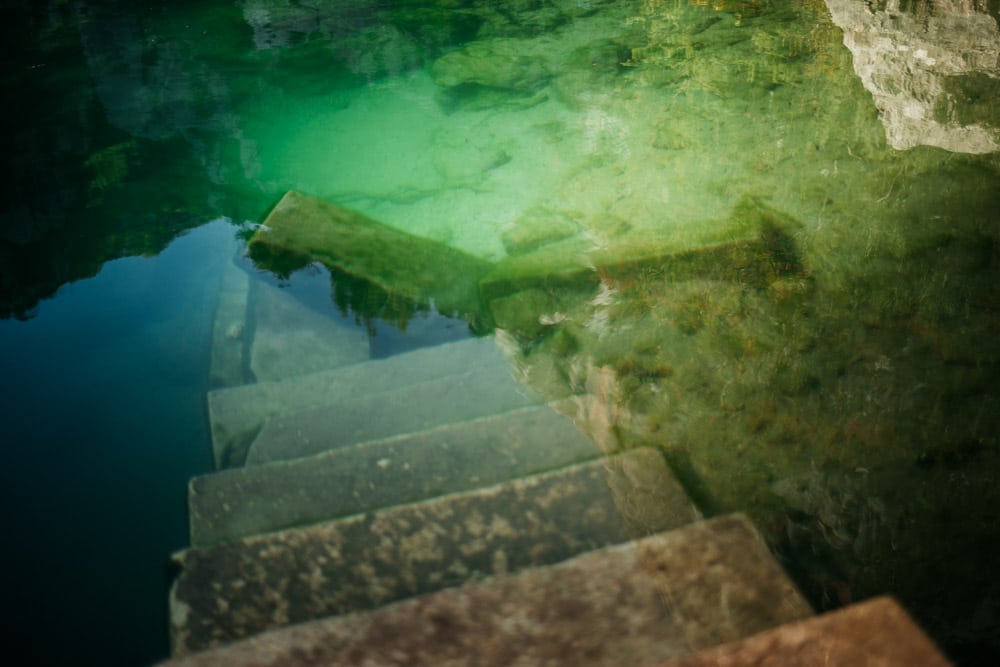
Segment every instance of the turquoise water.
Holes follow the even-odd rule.
[[[1000,205],[995,72],[973,73],[995,50],[996,7],[986,2],[962,30],[972,42],[931,45],[904,32],[947,16],[935,3],[900,3],[888,43],[913,58],[907,74],[870,73],[834,20],[862,2],[602,2],[598,0],[406,2],[359,0],[309,4],[247,0],[227,3],[9,3],[0,11],[6,56],[2,83],[10,99],[0,253],[0,356],[10,599],[20,611],[19,635],[47,663],[145,664],[166,655],[168,556],[186,545],[185,484],[213,467],[204,396],[212,388],[378,358],[471,335],[471,323],[395,297],[392,284],[370,285],[318,264],[290,276],[275,276],[245,257],[245,244],[285,192],[297,189],[490,264],[533,260],[579,277],[558,284],[502,283],[476,322],[496,325],[520,377],[543,396],[580,398],[579,424],[607,448],[657,445],[706,514],[747,511],[818,610],[893,592],[957,660],[973,665],[1000,654],[1000,588],[985,573],[1000,539],[997,521]],[[255,304],[252,318],[219,325],[226,295]],[[223,382],[214,363],[225,340],[247,353]],[[935,104],[920,107],[926,72],[941,77]],[[763,254],[747,232],[756,224],[772,232]],[[971,70],[948,71],[956,52]]]

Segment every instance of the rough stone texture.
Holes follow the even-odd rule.
[[[246,459],[247,466],[310,456],[331,449],[369,440],[388,437],[503,412],[542,402],[533,392],[517,383],[505,368],[484,367],[372,395],[341,401],[334,405],[271,418],[265,424],[250,447]]]
[[[268,417],[331,405],[348,398],[387,391],[402,386],[464,372],[474,368],[506,369],[506,359],[490,337],[462,341],[423,349],[393,357],[311,374],[276,382],[266,382],[212,391],[208,395],[209,414],[215,460],[218,468],[242,464],[249,444]]]
[[[718,667],[738,665],[772,665],[784,667],[927,667],[947,667],[951,665],[901,607],[892,599],[883,597],[814,618],[782,626],[735,642],[671,661],[662,667]]]
[[[222,271],[214,324],[210,368],[210,386],[215,387],[225,387],[242,385],[247,381],[245,353],[249,333],[246,329],[247,310],[249,287],[249,276],[229,261]]]
[[[250,358],[250,367],[257,381],[273,381],[362,362],[369,358],[369,340],[366,332],[359,327],[345,324],[316,312],[276,287],[261,283],[255,289],[253,341]]]
[[[436,496],[481,487],[579,462],[600,455],[601,451],[568,420],[547,406],[538,406],[358,445],[292,461],[230,469],[193,479],[189,486],[189,513],[192,546],[204,546]]]
[[[981,109],[949,91],[957,87],[956,79],[979,74],[984,84],[1000,77],[1000,33],[996,20],[983,9],[976,9],[969,0],[934,0],[932,11],[919,11],[920,3],[908,3],[911,7],[901,9],[898,0],[877,4],[881,7],[873,12],[872,4],[848,0],[826,0],[833,19],[844,32],[844,43],[852,53],[855,71],[873,97],[885,129],[888,142],[896,149],[906,149],[923,144],[966,153],[985,153],[1000,150],[1000,125],[988,116],[995,113],[995,104],[986,104]]]
[[[771,558],[754,529],[741,516],[729,516],[586,554],[549,567],[528,569],[513,576],[495,578],[385,606],[373,612],[334,617],[271,632],[215,650],[171,661],[171,665],[234,667],[238,665],[277,666],[333,665],[469,667],[566,665],[614,667],[651,664],[710,646],[705,642],[726,641],[808,616],[811,610]],[[697,622],[712,625],[713,631],[691,630]],[[686,576],[691,571],[703,572],[698,578]]]
[[[424,303],[432,301],[442,314],[458,313],[475,322],[481,309],[476,288],[478,279],[490,269],[490,263],[446,245],[390,227],[356,212],[316,198],[292,191],[287,193],[271,212],[249,243],[249,251],[256,264],[284,274],[315,261],[376,285],[391,295]]]
[[[697,513],[657,452],[642,448],[626,454],[478,490],[226,544],[181,552],[175,559],[182,570],[171,591],[172,642],[175,655],[215,646],[277,627],[363,609],[457,585],[483,577],[561,561],[586,551],[684,525],[697,518]],[[741,593],[728,592],[729,609],[744,610]],[[754,609],[762,614],[774,606],[775,594],[767,594],[767,609]],[[735,561],[753,563],[742,547]],[[691,549],[677,544],[678,553],[688,554]],[[714,556],[728,562],[724,549]],[[699,584],[695,575],[684,578]]]
[[[746,197],[736,204],[729,218],[667,228],[622,231],[614,240],[576,236],[544,245],[532,251],[502,260],[480,283],[480,290],[486,303],[530,289],[575,288],[593,286],[600,276],[627,280],[645,271],[654,271],[665,279],[678,281],[703,278],[760,284],[799,269],[791,234],[800,224],[788,215],[751,197]]]

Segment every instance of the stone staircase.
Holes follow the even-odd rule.
[[[800,637],[824,637],[829,621],[803,626],[812,610],[775,561],[753,526],[739,514],[704,521],[656,449],[604,452],[567,418],[573,399],[548,404],[512,379],[506,358],[491,336],[432,346],[396,356],[218,388],[207,397],[217,472],[193,479],[189,486],[191,547],[175,555],[178,573],[170,595],[172,665],[655,665],[742,640],[760,655],[762,631],[780,633],[768,646],[803,647]],[[218,326],[241,335],[216,334],[219,362],[213,365],[213,378],[248,378],[231,368],[254,358],[252,291],[231,275],[227,280],[245,293],[246,326],[231,323],[241,313],[237,296],[221,299]],[[928,643],[924,654],[941,662],[880,662],[876,664],[947,664]],[[896,614],[893,635],[918,630]]]

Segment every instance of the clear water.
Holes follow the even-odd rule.
[[[186,545],[184,490],[188,478],[213,468],[205,410],[219,285],[234,265],[258,297],[270,289],[301,318],[362,345],[372,358],[470,335],[465,321],[429,314],[416,316],[404,330],[334,306],[325,268],[275,278],[240,255],[246,238],[286,190],[301,190],[490,262],[515,254],[523,232],[536,241],[568,225],[593,248],[669,231],[672,247],[702,249],[705,229],[734,230],[747,209],[779,218],[793,242],[795,268],[760,282],[732,280],[717,265],[699,265],[683,280],[671,280],[668,261],[626,276],[597,265],[591,290],[512,294],[506,333],[521,369],[541,393],[589,395],[579,421],[610,446],[658,445],[705,513],[748,511],[817,608],[831,608],[879,593],[895,593],[955,658],[970,665],[1000,655],[1000,587],[986,574],[1000,538],[997,520],[1000,215],[1000,163],[996,156],[933,147],[893,148],[827,4],[819,2],[371,1],[312,3],[248,0],[225,3],[7,3],[1,11],[9,108],[0,253],[0,389],[3,393],[8,597],[19,612],[19,636],[44,663],[143,664],[166,655],[167,556]],[[980,119],[995,130],[995,86],[989,76],[949,79],[951,107],[932,110],[942,126]],[[486,73],[450,73],[440,61],[485,45]],[[927,23],[947,9],[933,3],[902,3],[902,13]],[[450,85],[463,76],[491,81],[494,86]],[[982,18],[997,21],[996,3],[979,3]],[[314,363],[316,349],[291,353]],[[974,52],[989,60],[989,41]],[[615,424],[600,422],[614,405]]]

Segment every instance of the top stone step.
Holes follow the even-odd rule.
[[[385,359],[369,361],[283,380],[215,390],[208,393],[208,404],[215,462],[217,469],[242,465],[250,444],[268,418],[332,405],[344,400],[381,393],[402,387],[467,372],[471,369],[495,369],[499,373],[507,374],[507,361],[491,336],[460,341],[414,351]]]

